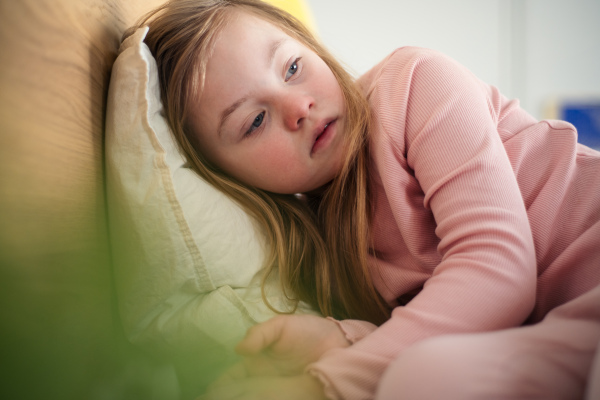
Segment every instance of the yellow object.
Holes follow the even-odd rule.
[[[311,30],[313,34],[317,34],[316,26],[311,12],[309,7],[306,1],[300,0],[264,0],[264,1],[282,9],[291,14],[300,20],[305,26]]]

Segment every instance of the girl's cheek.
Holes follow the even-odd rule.
[[[288,163],[291,161],[295,161],[298,157],[294,147],[291,146],[286,143],[279,143],[276,147],[275,145],[272,154],[271,152],[271,157],[275,162],[280,163]]]

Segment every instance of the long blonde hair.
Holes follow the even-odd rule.
[[[368,148],[369,106],[353,79],[300,22],[282,10],[257,0],[172,0],[143,17],[138,24],[125,33],[125,38],[139,26],[148,25],[149,31],[145,40],[157,62],[163,102],[168,122],[177,141],[188,160],[202,178],[235,200],[258,221],[271,245],[266,272],[263,279],[263,296],[265,300],[264,283],[268,275],[277,267],[284,291],[295,299],[306,301],[327,316],[367,320],[379,324],[389,317],[389,308],[374,288],[367,263],[370,242],[369,227],[371,211],[367,168]],[[295,196],[275,194],[245,185],[225,173],[215,165],[211,164],[193,144],[192,133],[187,123],[188,105],[201,92],[205,77],[206,67],[215,38],[226,23],[232,9],[252,13],[277,27],[312,50],[324,60],[337,79],[344,95],[347,114],[347,155],[341,172],[318,199],[304,201]]]

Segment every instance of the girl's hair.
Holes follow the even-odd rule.
[[[299,21],[284,11],[258,0],[172,0],[146,15],[123,36],[128,36],[138,27],[148,25],[150,29],[144,41],[157,61],[162,99],[169,125],[186,158],[200,176],[236,201],[255,218],[263,229],[271,245],[266,272],[263,278],[263,298],[270,308],[264,290],[264,281],[277,266],[284,292],[295,294],[294,300],[303,300],[320,310],[322,315],[366,320],[379,324],[389,317],[389,308],[374,288],[367,263],[370,242],[369,227],[371,211],[367,170],[369,110],[368,104],[352,78]],[[206,67],[216,38],[234,10],[248,12],[272,24],[319,55],[333,72],[343,92],[347,114],[346,127],[347,155],[341,172],[317,199],[304,200],[296,196],[275,194],[248,186],[236,180],[208,161],[194,145],[193,133],[187,123],[188,106],[201,92],[205,78]]]

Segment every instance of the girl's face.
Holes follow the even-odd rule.
[[[340,170],[343,162],[345,107],[342,91],[333,73],[318,55],[271,24],[250,14],[239,12],[234,14],[216,39],[214,51],[207,65],[205,85],[200,97],[191,107],[190,122],[203,155],[226,172],[244,183],[272,192],[289,194],[310,192],[330,182]]]

